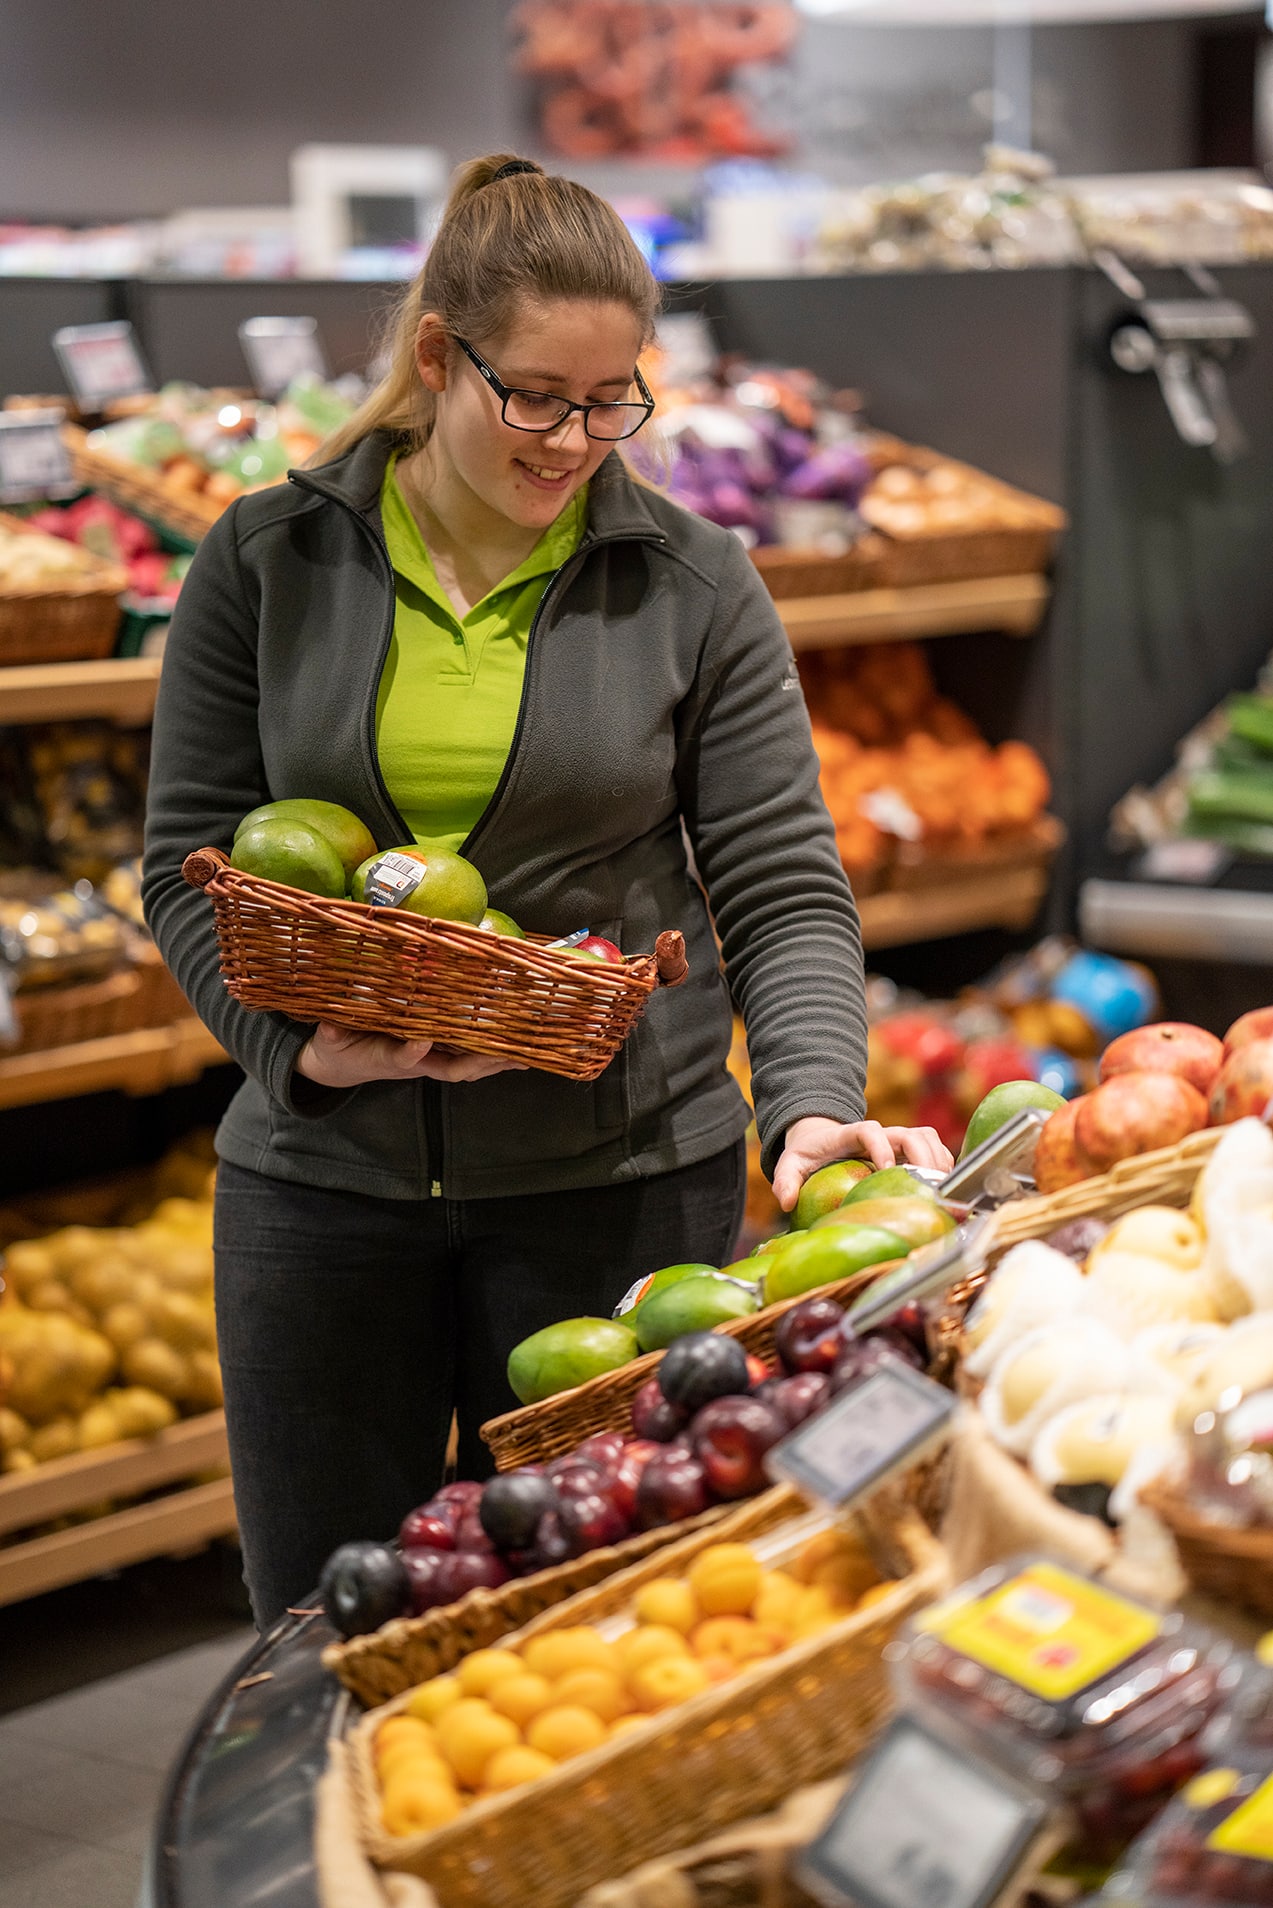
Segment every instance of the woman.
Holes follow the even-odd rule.
[[[824,806],[793,659],[773,606],[737,539],[630,479],[615,448],[653,409],[635,366],[652,333],[659,290],[614,210],[590,191],[498,155],[463,167],[423,272],[405,300],[388,377],[310,470],[232,505],[201,546],[172,624],[155,724],[144,897],[156,940],[197,1010],[248,1075],[218,1133],[217,1308],[232,1460],[249,1587],[262,1626],[310,1589],[330,1548],[353,1535],[386,1534],[438,1485],[453,1407],[459,1416],[461,1475],[490,1469],[477,1426],[514,1402],[504,1377],[508,1350],[528,1333],[565,1316],[607,1314],[634,1278],[669,1261],[729,1259],[742,1208],[747,1107],[725,1068],[734,996],[746,1022],[765,1167],[786,1210],[810,1171],[840,1156],[950,1163],[931,1130],[884,1129],[864,1119],[865,1026],[859,925]],[[229,842],[240,816],[266,798],[332,799],[363,817],[382,845],[439,838],[476,861],[496,905],[533,932],[588,927],[638,952],[670,925],[686,934],[690,980],[656,996],[619,1057],[592,1086],[410,1043],[241,1010],[223,990],[208,902],[180,880],[191,848]]]

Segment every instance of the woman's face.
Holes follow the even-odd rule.
[[[500,399],[464,353],[448,339],[449,349],[440,361],[421,353],[420,374],[437,394],[436,422],[430,446],[435,457],[439,451],[469,492],[492,511],[526,529],[546,529],[614,447],[585,435],[581,413],[573,412],[554,429],[538,432],[521,431],[503,423]],[[468,340],[507,387],[552,393],[578,402],[639,400],[632,384],[642,331],[636,316],[622,303],[563,300],[525,305],[516,321],[496,338]]]

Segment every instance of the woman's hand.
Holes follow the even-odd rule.
[[[869,1120],[847,1124],[814,1115],[795,1121],[785,1134],[784,1149],[774,1172],[773,1189],[783,1211],[792,1211],[804,1181],[819,1168],[845,1158],[868,1157],[877,1169],[903,1162],[948,1172],[955,1161],[932,1127],[886,1127]]]
[[[428,1079],[452,1083],[477,1081],[506,1070],[526,1070],[525,1065],[499,1057],[453,1052],[426,1040],[400,1040],[389,1035],[363,1034],[321,1022],[297,1059],[296,1070],[306,1078],[328,1088],[349,1088],[374,1081]]]

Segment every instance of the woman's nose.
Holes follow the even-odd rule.
[[[564,447],[572,430],[576,427],[579,440],[586,449],[589,442],[584,425],[584,414],[579,411],[571,411],[551,429],[543,433],[545,440],[552,440],[555,445]]]

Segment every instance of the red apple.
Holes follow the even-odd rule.
[[[931,1078],[954,1069],[963,1057],[964,1043],[951,1027],[929,1012],[919,1010],[892,1015],[878,1026],[879,1039],[894,1054],[912,1061],[924,1077]]]
[[[1273,1038],[1273,1005],[1249,1011],[1238,1018],[1227,1031],[1223,1043],[1226,1056],[1243,1046],[1255,1041]]]
[[[1078,1146],[1103,1172],[1120,1160],[1174,1144],[1207,1124],[1207,1101],[1199,1091],[1176,1073],[1121,1073],[1071,1104],[1076,1107],[1075,1136]]]
[[[616,944],[602,936],[589,934],[576,944],[576,951],[594,955],[612,964],[621,964],[624,959],[622,952]]]
[[[1247,1116],[1262,1117],[1273,1095],[1273,1038],[1251,1040],[1232,1051],[1217,1075],[1210,1097],[1210,1120],[1213,1125],[1228,1124]]]
[[[763,1464],[765,1453],[786,1434],[788,1427],[782,1411],[774,1404],[751,1396],[729,1396],[716,1399],[703,1406],[692,1421],[691,1434],[694,1451],[716,1496],[729,1500],[749,1496],[765,1487],[769,1480]]]
[[[1083,1101],[1076,1099],[1057,1109],[1042,1128],[1036,1146],[1033,1163],[1033,1176],[1040,1193],[1052,1193],[1095,1175],[1099,1170],[1079,1146],[1076,1134],[1077,1110]]]
[[[1099,1065],[1100,1083],[1130,1072],[1164,1072],[1178,1074],[1205,1096],[1209,1093],[1224,1058],[1225,1048],[1214,1035],[1191,1023],[1159,1022],[1137,1028],[1115,1039],[1103,1052]]]
[[[646,1465],[637,1488],[636,1501],[637,1526],[642,1530],[677,1522],[700,1513],[713,1501],[704,1467],[695,1456],[662,1448]]]

